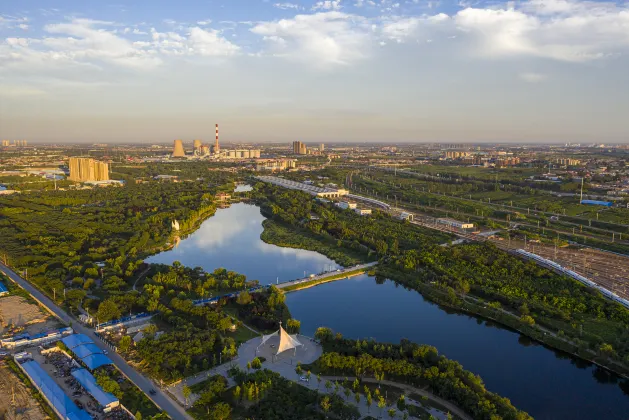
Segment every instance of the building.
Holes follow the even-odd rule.
[[[185,151],[183,145],[183,141],[179,139],[175,140],[174,141],[174,145],[172,157],[185,157]]]
[[[354,208],[354,212],[362,216],[370,215],[372,214],[372,210],[370,209],[360,209],[356,208],[355,210]]]
[[[350,192],[344,189],[330,188],[324,188],[316,186],[272,176],[259,176],[255,178],[263,182],[267,182],[284,188],[302,191],[317,197],[330,198],[337,198],[348,195]]]
[[[223,152],[221,156],[222,158],[233,159],[248,159],[259,158],[261,154],[261,150],[257,149],[238,149],[236,150],[228,150]]]
[[[581,164],[581,162],[579,159],[565,158],[559,158],[555,160],[556,163],[562,166],[577,166]]]
[[[322,152],[324,152],[325,148],[325,147],[324,143],[320,143],[319,147],[319,151]]]
[[[5,296],[9,294],[9,292],[6,286],[1,282],[0,283],[0,297]]]
[[[473,223],[469,223],[458,221],[454,219],[448,218],[438,218],[436,220],[438,224],[442,224],[448,226],[452,228],[465,229],[471,229],[475,228]]]
[[[82,182],[91,181],[109,181],[109,165],[106,163],[97,161],[91,158],[71,157],[69,160],[70,175],[68,179],[72,181]]]
[[[271,160],[260,162],[256,164],[256,171],[280,171],[295,168],[297,160],[292,159],[280,159],[276,160]]]
[[[456,159],[466,157],[470,155],[470,153],[465,151],[446,151],[446,158],[451,159]]]
[[[224,192],[220,192],[220,193],[216,195],[216,199],[217,199],[220,201],[227,201],[231,199],[231,195]]]
[[[414,219],[414,215],[410,213],[405,212],[401,212],[397,217],[398,219],[403,220],[413,221]]]
[[[8,140],[2,140],[2,145],[3,147],[7,147],[10,146],[10,141]]]
[[[336,206],[342,209],[355,209],[357,208],[357,204],[352,202],[345,201],[341,201],[337,203],[336,202]]]
[[[294,141],[293,144],[293,154],[306,155],[307,153],[307,148],[305,144],[299,141]]]

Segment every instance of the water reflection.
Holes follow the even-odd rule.
[[[547,347],[504,327],[480,320],[475,317],[448,310],[425,300],[418,293],[395,287],[391,282],[380,283],[366,276],[360,276],[353,279],[326,284],[287,295],[286,301],[293,316],[301,321],[303,334],[311,335],[318,326],[327,326],[351,338],[376,337],[379,341],[399,342],[403,337],[415,342],[433,345],[448,357],[458,361],[466,368],[482,377],[488,389],[508,398],[518,407],[528,412],[536,419],[627,419],[629,411],[629,383],[611,372]],[[326,302],[323,310],[320,302]]]
[[[225,209],[219,209],[214,216],[203,223],[198,230],[179,243],[178,247],[149,258],[146,262],[171,264],[176,260],[189,267],[201,267],[208,271],[221,267],[244,274],[249,279],[256,279],[265,284],[294,279],[308,275],[338,268],[333,261],[316,252],[280,247],[263,242],[259,237],[263,230],[262,222],[265,218],[261,215],[258,207],[242,203],[237,203]]]

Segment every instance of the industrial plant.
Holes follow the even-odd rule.
[[[192,154],[186,154],[183,140],[178,139],[174,141],[172,157],[177,158],[202,159],[259,159],[261,156],[261,149],[245,149],[221,150],[219,142],[219,138],[218,123],[215,126],[215,140],[214,145],[204,145],[202,140],[196,139],[193,141]]]

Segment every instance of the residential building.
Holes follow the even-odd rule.
[[[70,175],[68,179],[72,181],[82,182],[91,181],[109,181],[109,165],[106,163],[97,161],[91,158],[71,157],[69,160]]]

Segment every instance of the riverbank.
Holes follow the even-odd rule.
[[[380,265],[377,270],[377,275],[382,278],[387,278],[395,283],[414,290],[419,293],[426,299],[441,306],[494,322],[502,326],[517,332],[542,344],[553,350],[558,350],[611,371],[629,380],[629,367],[614,360],[604,357],[600,354],[589,349],[585,341],[575,342],[563,334],[543,325],[546,320],[537,318],[538,323],[529,324],[516,314],[474,296],[457,293],[453,296],[438,286],[426,283],[415,283],[411,284],[405,281],[403,274]]]
[[[327,238],[318,237],[305,230],[285,225],[271,219],[265,219],[262,224],[264,229],[260,237],[264,242],[282,247],[301,249],[317,252],[333,260],[337,263],[345,267],[368,262],[374,260],[367,257],[364,252],[352,251],[340,246],[337,240],[331,237]]]

